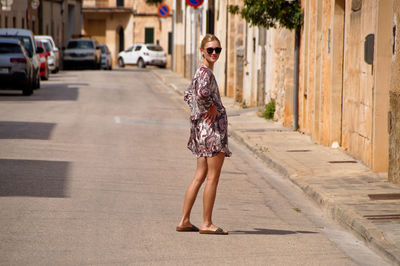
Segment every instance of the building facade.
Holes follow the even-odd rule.
[[[300,30],[299,46],[295,42],[295,32],[280,28],[270,29],[252,27],[238,15],[230,15],[227,10],[230,4],[242,5],[242,0],[206,0],[200,8],[195,9],[182,0],[174,0],[174,71],[190,78],[200,59],[198,45],[202,36],[209,32],[214,33],[220,38],[223,51],[214,71],[222,94],[233,98],[244,106],[263,106],[271,101],[275,102],[276,109],[274,118],[286,126],[291,126],[306,134],[310,135],[315,143],[342,149],[371,168],[374,172],[387,172],[389,165],[389,137],[388,128],[394,128],[393,124],[388,124],[390,90],[397,91],[396,71],[390,70],[398,65],[393,63],[398,47],[393,44],[393,32],[398,33],[395,29],[398,20],[394,0],[329,0],[325,1],[313,0],[300,0],[304,13],[304,23]],[[298,50],[298,65],[294,63],[296,46]],[[399,139],[396,143],[390,146],[399,146]]]
[[[58,47],[63,47],[71,35],[80,33],[82,25],[82,17],[81,13],[82,7],[82,0],[19,0],[17,1],[13,0],[9,10],[0,9],[0,28],[18,28],[29,29],[36,35],[51,35]]]
[[[153,5],[149,5],[143,0],[83,0],[83,10],[84,20],[82,33],[96,38],[99,43],[107,44],[112,54],[114,63],[116,63],[118,53],[130,47],[135,43],[155,43],[161,45],[168,54],[168,63],[170,65],[172,49],[171,45],[172,39],[172,26],[171,22],[172,14],[172,0],[163,1],[165,5],[169,6],[170,10],[170,15],[164,18],[158,15],[158,7]]]

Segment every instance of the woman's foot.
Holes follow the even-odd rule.
[[[212,224],[213,225],[207,226],[201,226],[199,232],[201,234],[213,234],[224,235],[228,235],[229,233],[228,231],[224,230],[223,229]]]
[[[184,221],[186,222],[181,221],[181,223],[176,227],[176,231],[181,232],[198,232],[199,230],[200,229],[190,223],[189,221]]]

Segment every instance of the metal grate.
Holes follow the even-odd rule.
[[[368,194],[368,197],[372,200],[400,200],[400,193],[389,193],[385,194]]]

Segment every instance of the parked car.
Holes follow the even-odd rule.
[[[111,53],[108,48],[105,44],[101,44],[99,45],[101,52],[101,68],[103,69],[112,70],[112,58]]]
[[[138,65],[138,67],[143,68],[147,65],[153,65],[158,66],[164,68],[166,67],[167,59],[166,54],[161,46],[154,44],[136,44],[124,51],[123,51],[118,54],[118,63],[120,67],[124,67],[126,63],[129,64]]]
[[[40,70],[40,76],[42,80],[48,80],[49,76],[49,72],[48,57],[50,55],[50,51],[47,50],[45,45],[43,41],[37,40],[35,40],[36,46],[42,48],[43,50],[40,54],[39,52]]]
[[[47,41],[49,44],[51,49],[49,59],[48,57],[49,68],[52,73],[56,73],[59,71],[60,65],[60,53],[58,48],[57,48],[53,39],[52,36],[44,35],[36,35],[35,38],[36,40]]]
[[[24,46],[32,62],[34,70],[34,89],[40,89],[40,66],[39,57],[38,53],[42,52],[41,48],[37,48],[35,44],[33,34],[30,30],[14,28],[0,28],[0,37],[18,39]]]
[[[100,69],[101,65],[101,52],[97,42],[95,39],[87,38],[73,38],[68,41],[67,46],[64,50],[64,55],[63,60],[64,68],[79,67],[84,67],[82,66],[91,67],[96,69]]]
[[[4,38],[0,38],[0,88],[5,89],[13,89],[22,90],[24,95],[32,95],[35,85],[34,69],[32,61],[28,53],[25,48],[18,39]]]

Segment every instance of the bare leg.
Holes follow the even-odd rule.
[[[220,153],[213,157],[207,158],[208,172],[207,178],[207,182],[204,190],[203,201],[203,221],[200,229],[205,230],[210,230],[215,231],[218,227],[212,224],[212,213],[216,196],[216,193],[220,175],[221,169],[224,161],[225,155],[224,153]]]
[[[201,157],[197,159],[197,166],[194,179],[193,180],[189,186],[186,192],[183,209],[183,213],[182,218],[178,226],[178,227],[182,227],[191,226],[190,219],[190,215],[192,208],[197,196],[199,190],[205,179],[206,178],[208,169],[207,162],[206,158],[202,157]]]

